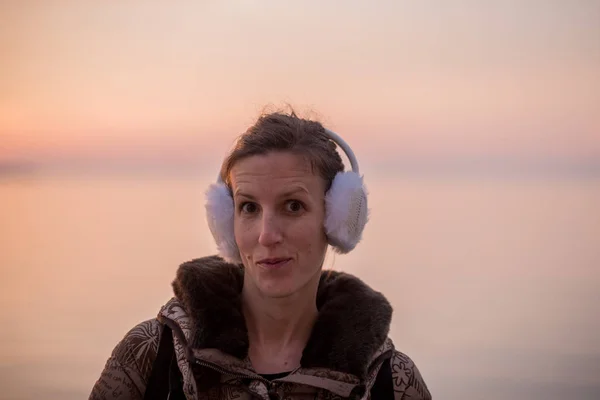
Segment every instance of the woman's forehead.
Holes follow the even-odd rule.
[[[294,188],[304,188],[305,191],[310,192],[313,190],[320,189],[323,184],[323,179],[314,172],[309,161],[304,157],[290,153],[269,153],[265,155],[256,155],[248,157],[238,161],[232,168],[230,177],[232,186],[234,193],[241,191],[255,191],[258,189],[262,190],[277,191],[276,189],[285,190],[294,190]]]
[[[291,176],[308,176],[315,175],[310,163],[306,157],[288,152],[271,152],[263,155],[255,155],[244,158],[236,162],[231,170],[232,177],[249,176],[263,176],[268,175]]]

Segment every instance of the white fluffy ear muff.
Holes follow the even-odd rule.
[[[367,193],[362,178],[359,174],[358,163],[352,150],[344,140],[332,131],[325,129],[327,136],[343,149],[351,164],[352,171],[338,173],[334,179],[325,197],[325,218],[324,227],[328,242],[337,253],[344,254],[354,249],[362,237],[362,233],[368,220]],[[220,256],[229,262],[238,264],[242,262],[234,235],[234,202],[229,189],[219,176],[216,183],[211,185],[206,193],[206,212],[209,228],[214,238]]]
[[[328,136],[344,150],[351,164],[352,171],[338,173],[334,179],[325,197],[325,205],[326,209],[324,227],[329,243],[337,253],[344,254],[353,250],[361,239],[364,228],[368,220],[367,192],[360,174],[357,160],[348,144],[340,137],[332,131],[324,129]]]
[[[337,253],[344,254],[354,249],[362,237],[362,232],[368,220],[367,197],[365,189],[363,185],[362,178],[356,173],[352,171],[338,173],[325,197],[326,213],[324,226],[329,243]]]
[[[242,262],[240,257],[239,250],[235,241],[234,232],[234,202],[228,187],[219,177],[217,183],[211,185],[206,193],[206,213],[208,225],[216,243],[219,255],[227,261],[233,263],[238,264]]]

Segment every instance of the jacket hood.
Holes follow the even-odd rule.
[[[326,368],[360,377],[367,375],[370,363],[387,340],[393,308],[383,295],[369,287],[359,279],[347,273],[327,270],[322,272],[317,295],[317,306],[319,313],[301,360],[302,368]],[[188,345],[193,349],[215,349],[239,359],[245,359],[248,354],[249,342],[246,324],[242,312],[241,295],[244,273],[244,266],[227,263],[217,255],[188,261],[179,267],[173,285],[175,295],[187,314],[186,323],[189,333]]]

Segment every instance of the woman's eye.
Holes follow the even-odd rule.
[[[298,201],[294,200],[290,201],[286,204],[286,207],[289,212],[296,213],[302,210],[303,210],[304,207],[302,203]]]
[[[257,207],[255,203],[247,202],[240,204],[240,210],[244,213],[253,213],[257,211]]]

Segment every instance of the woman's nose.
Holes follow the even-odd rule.
[[[259,237],[259,243],[264,246],[269,247],[281,243],[282,239],[282,232],[279,225],[280,225],[278,218],[272,214],[263,213],[263,216],[261,222],[261,229]]]

